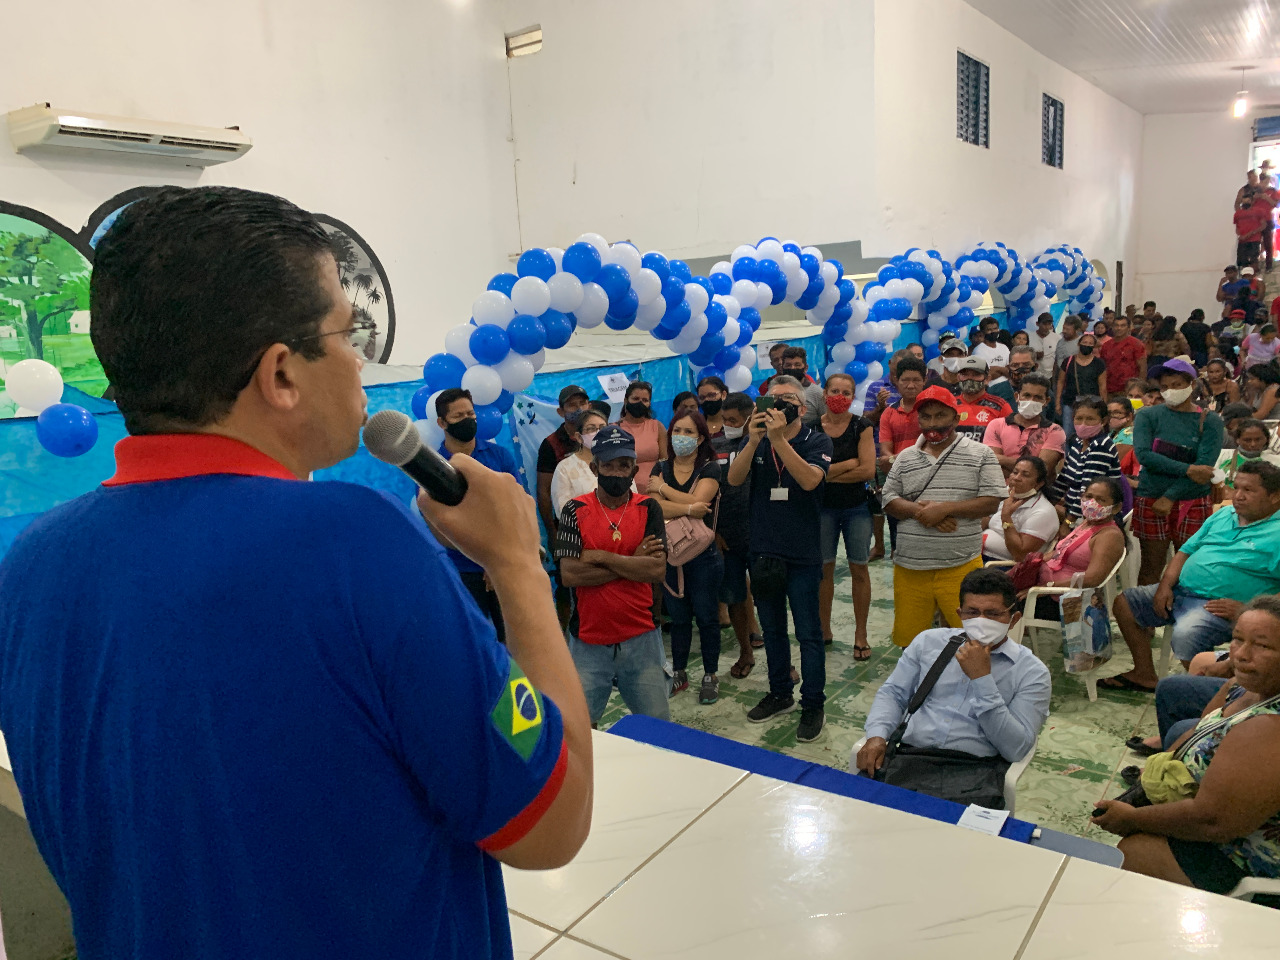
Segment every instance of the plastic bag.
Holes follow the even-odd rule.
[[[1079,586],[1084,577],[1077,573],[1072,579],[1072,589],[1061,596],[1062,646],[1065,671],[1069,674],[1082,673],[1095,669],[1110,660],[1112,640],[1110,620],[1100,593],[1093,588]]]

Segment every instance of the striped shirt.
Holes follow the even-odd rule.
[[[1090,442],[1087,449],[1083,448],[1081,439],[1075,435],[1067,449],[1063,466],[1050,491],[1051,499],[1063,501],[1069,517],[1081,517],[1080,502],[1084,490],[1095,480],[1101,477],[1122,478],[1118,454],[1111,438],[1101,434]]]
[[[885,482],[881,497],[883,505],[902,497],[912,501],[957,502],[982,497],[1005,498],[1008,494],[1003,474],[994,451],[980,443],[959,435],[954,444],[942,453],[947,458],[930,480],[938,459],[923,450],[923,437],[913,446],[898,455]],[[949,534],[924,526],[913,519],[899,520],[893,557],[895,565],[914,570],[936,570],[959,566],[979,556],[982,544],[982,530],[988,518],[956,518],[957,529]]]

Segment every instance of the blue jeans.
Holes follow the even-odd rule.
[[[660,631],[655,629],[617,644],[605,645],[585,643],[569,634],[570,652],[580,677],[593,725],[598,723],[606,708],[615,681],[626,705],[632,713],[668,720],[670,688],[665,671],[665,656]]]
[[[1163,749],[1167,751],[1182,734],[1196,725],[1205,708],[1226,681],[1222,679],[1181,674],[1160,679],[1156,689],[1155,704],[1158,726],[1163,743]]]
[[[716,544],[712,544],[705,552],[683,565],[683,597],[676,597],[668,590],[664,597],[666,609],[670,617],[673,669],[680,671],[686,669],[692,641],[693,621],[697,621],[704,673],[716,675],[721,648],[718,593],[724,570],[724,562]],[[668,565],[666,582],[672,591],[679,587],[677,568]]]
[[[1074,406],[1064,404],[1061,413],[1061,423],[1063,427],[1066,438],[1066,444],[1069,445],[1074,436]]]
[[[787,626],[788,601],[794,622],[796,640],[800,646],[801,706],[821,708],[825,701],[825,653],[819,611],[819,592],[822,576],[822,564],[799,564],[787,562],[787,581],[785,595],[763,597],[757,594],[755,600],[765,644],[770,692],[779,697],[788,698],[792,696],[793,684],[790,678],[791,649]]]
[[[1138,626],[1153,628],[1172,624],[1171,649],[1178,660],[1189,662],[1195,654],[1208,651],[1231,640],[1232,623],[1205,610],[1206,598],[1187,592],[1178,586],[1174,587],[1170,616],[1161,618],[1154,612],[1153,603],[1158,584],[1128,588],[1123,595]]]
[[[845,509],[835,509],[823,508],[820,517],[820,542],[824,563],[834,563],[838,555],[839,541],[843,536],[847,560],[851,564],[865,565],[869,562],[870,546],[873,533],[873,525],[869,507],[864,504],[859,506]]]

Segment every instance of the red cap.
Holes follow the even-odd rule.
[[[921,404],[932,401],[941,403],[958,412],[958,402],[950,390],[943,386],[933,385],[922,390],[916,399],[914,406],[918,409]]]
[[[1244,319],[1246,316],[1246,312],[1242,309],[1237,309],[1231,311],[1228,315],[1229,319]]]

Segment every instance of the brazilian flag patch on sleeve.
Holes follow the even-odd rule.
[[[542,697],[523,673],[515,661],[511,660],[506,684],[490,715],[491,721],[498,732],[526,762],[530,759],[540,740],[543,724],[543,708]]]

